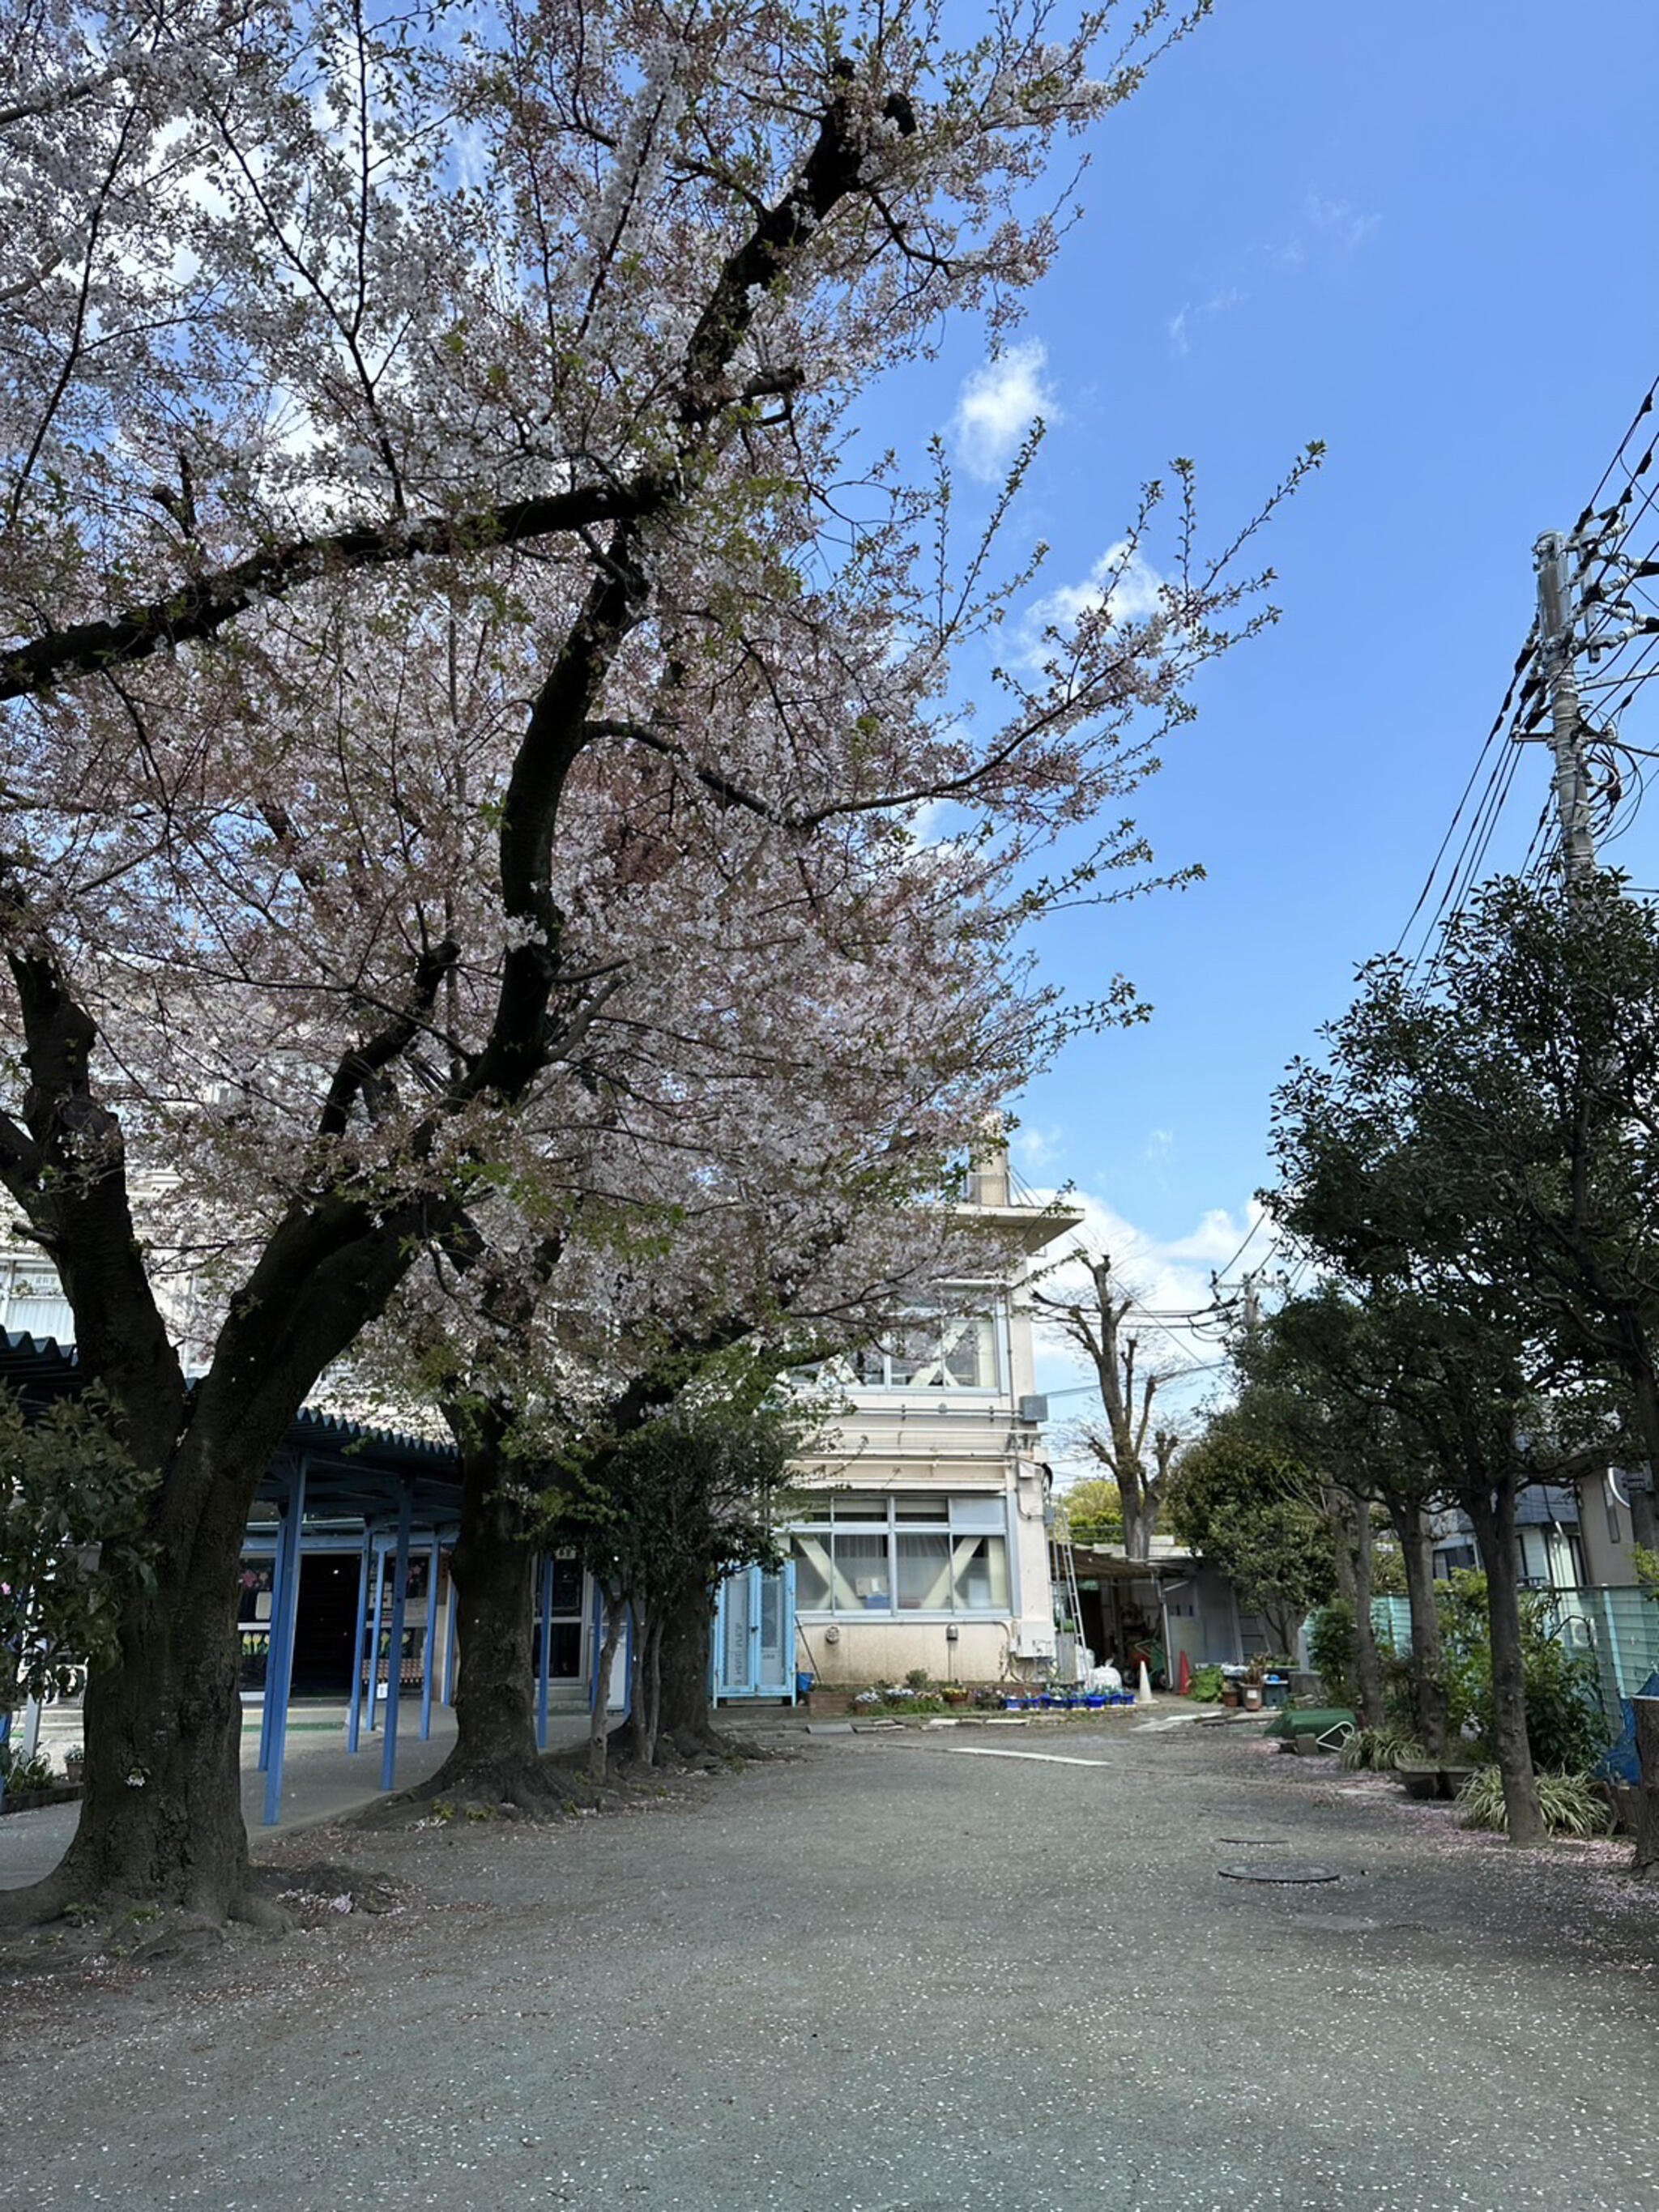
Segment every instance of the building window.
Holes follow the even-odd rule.
[[[850,1364],[852,1386],[863,1390],[995,1390],[999,1386],[995,1325],[990,1314],[936,1315],[917,1315],[880,1343],[854,1353]]]
[[[1001,1497],[931,1497],[922,1493],[880,1496],[848,1492],[825,1498],[811,1523],[796,1528],[793,1534],[798,1612],[839,1613],[1007,1613],[1010,1603],[1006,1504]]]
[[[11,1333],[29,1334],[40,1341],[52,1337],[64,1344],[74,1341],[75,1331],[73,1314],[56,1274],[51,1269],[25,1262],[14,1264],[8,1271],[4,1285],[5,1328]]]

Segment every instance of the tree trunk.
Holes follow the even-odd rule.
[[[648,1764],[656,1763],[659,1738],[661,1677],[660,1660],[663,1635],[663,1623],[660,1612],[652,1622],[646,1638],[646,1656],[641,1684],[646,1715],[646,1759]]]
[[[659,1649],[660,1680],[659,1729],[683,1751],[705,1750],[720,1746],[710,1704],[710,1661],[714,1608],[713,1592],[699,1583],[690,1588],[662,1615]]]
[[[632,1756],[641,1767],[652,1765],[653,1750],[649,1683],[649,1646],[656,1628],[654,1613],[647,1613],[636,1604],[634,1609],[634,1633],[630,1673],[629,1721]]]
[[[214,1920],[254,1914],[240,1781],[241,1718],[236,1581],[248,1510],[269,1454],[250,1460],[241,1442],[216,1444],[210,1419],[188,1431],[155,1501],[155,1531],[160,1546],[153,1590],[130,1589],[120,1597],[119,1657],[89,1678],[86,1691],[84,1788],[76,1832],[62,1863],[45,1883],[7,1898],[4,1917],[35,1919],[70,1900],[100,1905],[135,1901]]]
[[[1632,1483],[1628,1486],[1633,1541],[1650,1549],[1659,1547],[1659,1504],[1655,1488],[1659,1486],[1659,1385],[1645,1363],[1639,1362],[1632,1375],[1632,1403],[1635,1425],[1639,1433],[1646,1459],[1647,1487]]]
[[[1631,1872],[1638,1881],[1659,1883],[1659,1698],[1638,1698],[1632,1699],[1640,1783],[1638,1824]]]
[[[1358,1504],[1354,1518],[1354,1613],[1360,1725],[1376,1729],[1384,1719],[1384,1678],[1372,1614],[1372,1534],[1369,1505],[1362,1501]]]
[[[1518,1848],[1534,1848],[1547,1843],[1549,1832],[1540,1806],[1527,1729],[1515,1520],[1516,1480],[1507,1474],[1488,1492],[1475,1492],[1464,1501],[1474,1520],[1485,1560],[1492,1685],[1494,1746],[1502,1778],[1509,1843]]]
[[[1358,1720],[1362,1727],[1378,1727],[1383,1717],[1383,1674],[1371,1617],[1372,1545],[1369,1504],[1333,1485],[1325,1492],[1325,1510],[1332,1528],[1338,1590],[1352,1612],[1355,1641],[1355,1684]]]
[[[1283,1602],[1274,1605],[1264,1599],[1260,1605],[1262,1617],[1275,1640],[1276,1650],[1267,1656],[1288,1657],[1293,1665],[1297,1662],[1298,1633],[1302,1625],[1302,1616],[1297,1607]],[[1166,1652],[1165,1662],[1167,1669],[1168,1656]]]
[[[621,1595],[606,1589],[604,1593],[604,1633],[595,1668],[588,1747],[588,1772],[592,1780],[603,1781],[606,1771],[609,1688],[617,1648],[621,1639],[627,1603]]]
[[[1419,1742],[1431,1762],[1443,1761],[1446,1755],[1449,1728],[1439,1608],[1432,1571],[1432,1537],[1425,1508],[1403,1503],[1389,1508],[1401,1547],[1411,1615],[1411,1667],[1413,1706]]]
[[[1156,1513],[1137,1471],[1126,1462],[1119,1477],[1119,1490],[1121,1504],[1126,1559],[1144,1562],[1148,1561]]]
[[[499,1430],[479,1435],[477,1413],[460,1435],[462,1486],[460,1523],[452,1567],[456,1586],[459,1662],[455,1697],[456,1741],[439,1771],[423,1789],[427,1796],[464,1794],[515,1802],[551,1793],[536,1739],[533,1685],[534,1560],[523,1509],[507,1492]]]

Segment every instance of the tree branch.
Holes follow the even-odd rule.
[[[281,599],[307,583],[339,573],[395,566],[421,556],[450,557],[654,513],[672,497],[671,480],[648,473],[629,484],[590,486],[407,524],[365,525],[268,549],[219,569],[184,580],[166,596],[126,610],[109,619],[76,624],[0,650],[0,701],[49,692],[66,679],[137,662],[161,650],[210,637],[263,599]]]
[[[421,953],[416,969],[410,1006],[392,1017],[378,1033],[343,1056],[336,1070],[319,1117],[319,1135],[325,1138],[343,1134],[352,1109],[359,1098],[370,1096],[377,1077],[413,1042],[431,1011],[444,979],[459,958],[460,946],[450,938]]]

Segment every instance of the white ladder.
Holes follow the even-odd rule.
[[[1063,1619],[1069,1618],[1076,1651],[1080,1654],[1084,1647],[1079,1593],[1076,1577],[1073,1549],[1068,1535],[1060,1534],[1062,1522],[1050,1531],[1050,1572],[1055,1606],[1057,1632],[1060,1631]]]

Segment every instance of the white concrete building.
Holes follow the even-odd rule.
[[[851,1402],[835,1446],[805,1475],[811,1502],[792,1528],[798,1666],[822,1686],[899,1682],[918,1668],[937,1680],[981,1683],[1031,1678],[1055,1653],[1041,1421],[1046,1408],[1036,1395],[1031,1322],[1011,1279],[955,1285],[884,1343],[829,1371]],[[1006,1154],[971,1175],[968,1200],[975,1215],[1000,1227],[1017,1252],[1030,1255],[1080,1226],[1080,1214],[1012,1204]]]

